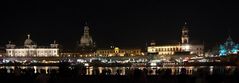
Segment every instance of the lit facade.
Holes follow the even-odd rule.
[[[189,41],[189,30],[187,24],[185,23],[186,24],[182,26],[182,30],[181,43],[177,43],[165,45],[156,45],[156,43],[154,42],[150,44],[151,45],[147,47],[147,52],[150,53],[155,53],[159,55],[173,55],[179,52],[189,52],[191,54],[195,54],[199,56],[203,56],[204,52],[204,45],[202,44],[191,44]]]
[[[148,49],[148,53],[158,53],[160,55],[172,55],[176,52],[180,52],[182,50],[180,45],[168,45],[166,46],[149,46]]]
[[[108,57],[117,56],[137,56],[141,55],[141,49],[121,49],[117,47],[113,48],[115,49],[100,49],[96,51],[96,54],[99,56],[104,56]]]
[[[66,51],[62,51],[60,54],[62,58],[70,57],[77,58],[82,58],[91,57],[95,57],[96,56],[94,52],[88,53],[90,52],[85,53],[77,51],[71,51],[73,50],[69,51],[70,50]]]
[[[59,57],[59,51],[58,44],[56,44],[55,40],[54,43],[47,47],[39,47],[35,44],[34,43],[30,38],[30,35],[27,36],[29,37],[25,40],[24,45],[23,47],[16,47],[16,45],[15,45],[10,42],[8,42],[10,43],[6,45],[6,57]]]
[[[200,56],[203,56],[204,50],[203,52],[204,46],[202,45],[192,45],[184,46],[180,44],[176,45],[172,45],[162,46],[164,45],[160,46],[149,46],[147,51],[149,52],[147,53],[157,53],[159,55],[173,55],[177,53],[178,52],[189,52],[191,54],[196,54]]]

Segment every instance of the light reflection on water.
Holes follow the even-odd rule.
[[[148,73],[148,75],[156,75],[158,69],[159,70],[163,70],[170,69],[171,73],[171,75],[177,75],[181,73],[181,69],[184,68],[186,69],[186,73],[187,75],[191,75],[195,73],[198,69],[203,68],[207,70],[210,75],[212,75],[214,73],[223,72],[223,73],[227,71],[227,70],[231,70],[230,71],[226,73],[231,73],[237,68],[234,66],[223,66],[225,67],[219,66],[191,66],[183,67],[185,66],[169,67],[95,67],[91,66],[86,68],[86,75],[93,75],[96,69],[98,70],[99,74],[101,74],[103,70],[110,70],[110,75],[115,75],[117,72],[117,70],[121,70],[120,75],[125,75],[133,72],[128,70],[138,69],[142,70],[147,69]],[[34,70],[34,73],[41,73],[41,70],[44,70],[44,73],[48,74],[49,73],[50,73],[52,69],[57,70],[60,68],[57,66],[16,66],[19,67],[21,69],[28,69],[30,68]],[[6,68],[8,73],[12,72],[10,71],[16,69],[15,66],[1,66],[0,69],[5,68]]]
[[[57,70],[60,68],[57,66],[16,66],[19,68],[24,70],[25,69],[34,69],[34,73],[39,73],[37,72],[41,73],[41,70],[44,70],[44,73],[48,74],[50,70],[54,70],[53,69]],[[0,67],[1,69],[6,68],[7,69],[7,73],[11,73],[11,70],[15,70],[16,69],[15,66],[2,66]]]
[[[197,72],[198,69],[203,69],[209,72],[209,73],[211,76],[214,72],[227,73],[224,71],[228,70],[232,70],[231,72],[237,68],[233,66],[220,67],[208,66],[196,66],[198,67],[191,66],[187,67],[180,66],[176,67],[98,67],[96,68],[92,67],[88,67],[87,70],[87,75],[92,75],[94,71],[92,70],[97,69],[98,69],[101,74],[104,69],[109,70],[111,70],[112,73],[109,74],[114,75],[115,75],[118,69],[122,71],[120,74],[122,75],[126,75],[127,70],[139,69],[142,70],[146,69],[148,70],[148,75],[156,75],[157,72],[155,71],[159,70],[163,70],[170,69],[171,71],[171,75],[179,75],[181,73],[181,69],[183,68],[186,69],[186,74],[188,75],[192,75],[196,72]],[[151,74],[149,71],[152,71]]]

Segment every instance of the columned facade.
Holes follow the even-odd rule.
[[[45,46],[41,47],[41,46],[39,47],[35,44],[34,43],[30,38],[30,35],[27,36],[29,37],[25,40],[24,45],[23,47],[16,47],[16,45],[15,45],[10,42],[8,42],[10,43],[6,45],[6,56],[9,57],[59,57],[59,52],[58,43],[57,45],[55,41],[52,45],[51,43],[50,46]]]

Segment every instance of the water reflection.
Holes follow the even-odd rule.
[[[232,66],[221,67],[207,66],[196,66],[198,67],[191,66],[187,67],[181,66],[177,66],[179,67],[88,67],[87,69],[87,73],[88,71],[87,75],[95,75],[93,74],[94,70],[98,70],[100,74],[101,73],[105,70],[110,70],[110,75],[115,75],[117,74],[117,70],[121,70],[120,75],[127,75],[125,74],[130,73],[126,71],[138,69],[142,70],[142,71],[146,69],[147,71],[147,75],[157,75],[157,71],[164,71],[169,70],[171,71],[171,75],[177,75],[181,74],[182,71],[181,71],[183,68],[186,69],[186,74],[188,75],[192,75],[196,72],[197,72],[198,69],[204,69],[204,71],[208,71],[211,76],[214,72],[217,73],[227,73],[224,71],[230,71],[230,72],[234,71],[236,67]]]
[[[23,70],[30,69],[34,69],[34,73],[43,73],[39,70],[44,70],[44,73],[49,74],[47,73],[51,73],[49,72],[54,69],[54,70],[58,70],[60,68],[57,66],[1,66],[0,68],[3,69],[7,69],[7,73],[11,73],[13,72],[11,71],[16,69],[16,67],[22,69]]]
[[[147,73],[147,75],[159,75],[161,71],[162,72],[165,72],[166,70],[170,70],[171,75],[177,75],[181,74],[182,67],[184,69],[186,69],[186,74],[188,75],[192,75],[196,73],[199,69],[202,69],[207,72],[211,75],[216,73],[217,74],[221,74],[219,73],[226,74],[233,74],[233,71],[237,68],[234,66],[186,66],[168,67],[95,67],[91,66],[86,68],[86,75],[97,75],[101,74],[110,75],[129,75],[133,73],[133,70],[138,69],[143,71]],[[23,70],[26,69],[33,69],[34,71],[34,73],[43,73],[39,70],[44,70],[44,73],[48,74],[51,73],[51,70],[59,70],[59,67],[57,66],[1,66],[0,68],[3,69],[7,69],[7,73],[12,73],[12,70],[15,70],[16,68],[17,67]]]

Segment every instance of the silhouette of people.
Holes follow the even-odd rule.
[[[116,70],[116,75],[121,75],[121,72],[123,72],[119,69]]]
[[[42,70],[41,68],[40,73],[37,77],[37,79],[36,77],[37,82],[42,83],[48,83],[49,78],[43,69]]]

